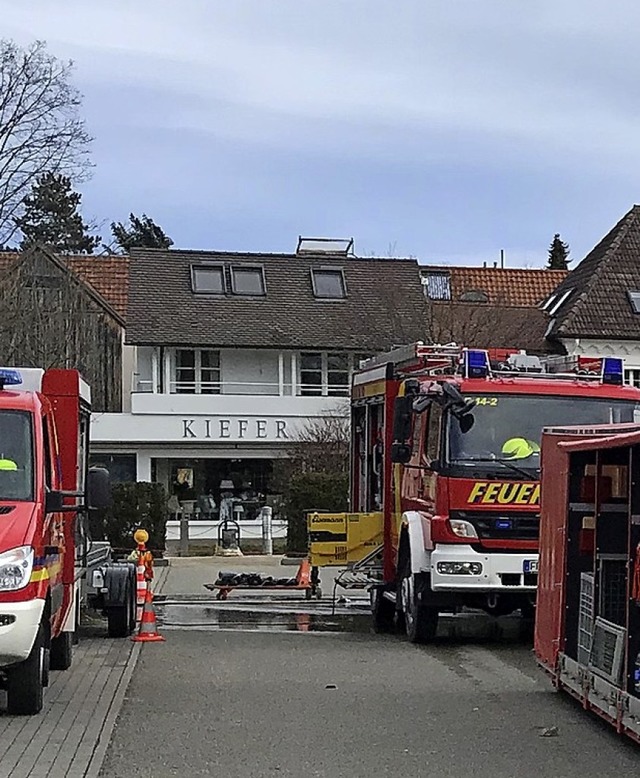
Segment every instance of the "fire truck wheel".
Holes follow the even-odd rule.
[[[384,597],[383,588],[376,587],[371,590],[370,597],[374,631],[379,634],[392,633],[395,627],[394,621],[395,613],[395,604]]]
[[[52,670],[57,670],[62,671],[66,670],[70,667],[72,662],[73,640],[74,633],[68,632],[63,632],[59,637],[55,638],[51,641],[50,658],[50,666]]]
[[[8,675],[7,693],[8,711],[10,715],[35,715],[41,711],[44,703],[44,684],[45,678],[48,673],[48,652],[46,646],[46,636],[45,629],[41,626],[37,635],[29,657],[10,671]]]
[[[424,605],[421,601],[420,594],[428,588],[428,577],[409,573],[402,578],[401,601],[407,638],[414,643],[425,643],[432,642],[436,636],[439,617],[439,613],[437,609],[431,606]]]

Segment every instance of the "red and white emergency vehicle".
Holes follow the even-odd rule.
[[[543,427],[557,425],[632,422],[640,417],[640,390],[623,384],[622,360],[551,357],[545,360],[520,352],[463,349],[457,346],[428,346],[420,343],[371,358],[354,374],[352,384],[352,453],[351,508],[354,513],[382,516],[383,534],[381,577],[371,590],[374,621],[377,630],[392,630],[400,624],[413,642],[427,641],[434,637],[440,612],[455,612],[463,607],[480,608],[496,616],[516,611],[533,614],[538,574],[540,440]]]
[[[620,732],[640,743],[640,425],[588,426],[578,427],[556,427],[544,430],[542,447],[543,468],[540,543],[540,575],[535,631],[535,652],[539,663],[552,678],[554,686],[576,698],[583,709],[598,714]]]
[[[32,714],[42,710],[44,687],[48,685],[49,669],[66,670],[71,664],[80,600],[84,594],[107,613],[111,635],[129,635],[135,625],[135,567],[130,564],[109,564],[108,543],[92,549],[87,530],[89,508],[105,507],[109,499],[109,480],[107,471],[88,468],[90,389],[76,370],[0,369],[0,682],[7,691],[9,713]],[[91,588],[86,578],[89,565],[99,588]]]

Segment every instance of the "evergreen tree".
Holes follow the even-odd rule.
[[[144,214],[140,218],[131,213],[129,217],[129,227],[120,222],[110,224],[114,240],[123,252],[127,253],[133,248],[162,248],[167,249],[173,245],[172,239],[166,235],[162,228],[154,222],[151,218]]]
[[[568,244],[562,241],[560,237],[560,234],[556,233],[550,246],[548,260],[547,269],[562,270],[567,270],[569,262],[569,254],[570,252]]]
[[[47,172],[38,177],[32,187],[31,193],[24,198],[23,204],[24,210],[22,215],[14,220],[16,225],[24,237],[20,245],[22,249],[37,243],[43,244],[60,253],[81,253],[92,254],[100,242],[100,237],[90,235],[87,227],[78,211],[82,197],[80,193],[73,191],[70,178],[64,175]]]

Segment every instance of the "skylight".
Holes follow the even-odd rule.
[[[640,314],[640,291],[634,290],[628,290],[627,293],[629,300],[631,306],[634,313]]]
[[[448,272],[428,272],[421,276],[422,283],[426,290],[427,297],[432,300],[451,300],[451,294],[450,277]]]
[[[560,297],[547,309],[549,314],[553,315],[558,312],[563,305],[573,292],[573,289],[569,289],[560,295]]]
[[[232,290],[234,294],[253,296],[265,296],[265,285],[264,272],[262,266],[253,266],[245,265],[243,266],[231,266],[231,272]]]
[[[296,253],[300,255],[305,254],[325,254],[343,256],[347,256],[353,252],[354,241],[353,238],[345,239],[321,238],[307,238],[300,236],[298,242]]]
[[[326,299],[342,299],[346,297],[346,286],[342,268],[319,268],[311,270],[312,286],[315,297]]]
[[[207,294],[224,294],[226,290],[225,287],[224,266],[220,264],[191,265],[191,273],[192,289],[194,293]]]
[[[547,310],[553,303],[556,299],[557,298],[557,294],[552,294],[545,300],[541,307],[542,310]]]

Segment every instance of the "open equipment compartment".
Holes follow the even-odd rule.
[[[640,425],[611,425],[588,428],[569,428],[546,430],[543,437],[540,570],[535,639],[535,650],[539,663],[552,677],[555,685],[578,698],[586,709],[592,710],[615,726],[618,731],[640,741]]]

